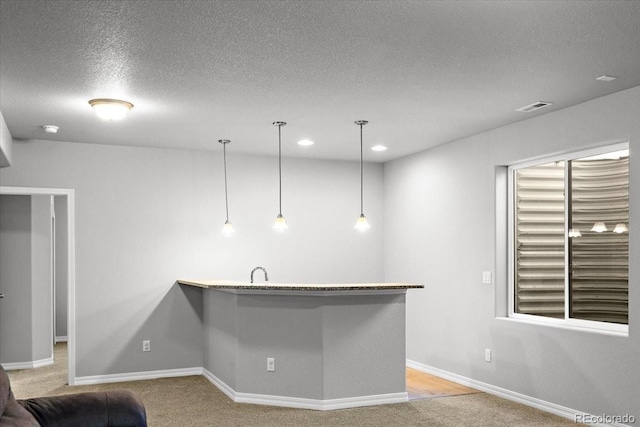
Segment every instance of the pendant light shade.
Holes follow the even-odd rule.
[[[604,222],[596,222],[592,228],[591,231],[593,231],[599,233],[607,231],[607,230],[606,226]]]
[[[282,168],[281,131],[282,127],[286,125],[286,122],[281,121],[272,122],[274,126],[278,126],[279,144],[278,158],[279,160],[279,213],[277,216],[273,225],[273,229],[278,231],[282,231],[288,228],[288,226],[284,217],[282,214]]]
[[[626,232],[628,232],[628,230],[627,226],[623,223],[618,223],[615,227],[613,231],[614,233],[618,233],[618,234]]]
[[[282,215],[283,214],[278,214],[274,222],[273,229],[280,231],[282,231],[288,228],[288,226],[285,219]]]
[[[356,222],[356,224],[354,228],[358,230],[359,231],[365,231],[371,227],[368,223],[366,216],[362,213],[358,218]]]
[[[230,235],[236,232],[232,224],[227,220],[224,225],[223,228],[222,233],[226,235]]]
[[[576,229],[569,229],[568,232],[568,237],[573,238],[577,237],[581,237],[582,236],[580,230]]]
[[[231,140],[222,139],[222,140],[217,141],[223,145],[223,151],[224,173],[225,195],[225,202],[226,220],[224,224],[222,232],[226,235],[234,234],[235,230],[232,224],[229,220],[228,198],[227,177],[226,149],[227,144],[229,144]]]
[[[361,211],[360,215],[357,220],[354,228],[359,231],[365,231],[370,228],[366,217],[363,212],[363,126],[369,122],[365,120],[359,120],[354,122],[356,125],[360,126],[360,201]]]

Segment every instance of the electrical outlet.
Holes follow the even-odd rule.
[[[492,353],[490,349],[485,349],[485,361],[490,363],[492,358]]]
[[[275,372],[275,358],[267,358],[267,371],[270,372]]]
[[[143,340],[143,352],[149,352],[150,350],[150,340]]]
[[[490,271],[483,271],[482,276],[482,283],[485,284],[491,284],[492,282],[492,272]]]

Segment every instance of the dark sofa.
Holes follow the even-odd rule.
[[[79,427],[83,426],[100,427],[147,427],[145,408],[140,398],[130,390],[120,390],[104,392],[90,392],[59,396],[16,400],[11,389],[9,379],[4,369],[0,366],[0,427]]]

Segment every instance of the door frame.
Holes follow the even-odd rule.
[[[0,195],[37,195],[66,196],[67,206],[67,228],[68,250],[68,258],[67,265],[68,269],[67,298],[67,337],[68,359],[68,385],[75,385],[76,336],[75,311],[75,275],[76,271],[75,264],[75,191],[70,189],[0,186]]]

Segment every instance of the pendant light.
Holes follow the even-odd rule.
[[[582,236],[580,230],[578,229],[569,229],[568,232],[568,237],[572,238],[576,237],[580,237]]]
[[[286,221],[282,214],[282,172],[281,139],[281,128],[286,125],[286,122],[281,121],[272,122],[274,126],[278,126],[279,142],[279,213],[276,218],[273,227],[274,230],[282,231],[288,228]]]
[[[365,231],[370,228],[370,226],[363,212],[363,135],[363,126],[369,122],[365,120],[358,120],[353,122],[360,127],[360,188],[360,197],[361,213],[357,220],[354,228],[360,231]]]
[[[614,233],[618,233],[618,234],[626,232],[628,232],[628,230],[627,226],[623,223],[618,223],[615,227],[613,231]]]
[[[595,222],[594,225],[591,230],[592,231],[599,233],[606,231],[608,231],[604,222]]]
[[[227,179],[227,174],[226,151],[226,147],[230,142],[230,140],[222,139],[222,140],[217,141],[223,145],[223,151],[224,173],[225,195],[225,200],[226,220],[224,224],[222,232],[226,235],[234,234],[235,230],[232,224],[229,220],[228,198]]]

